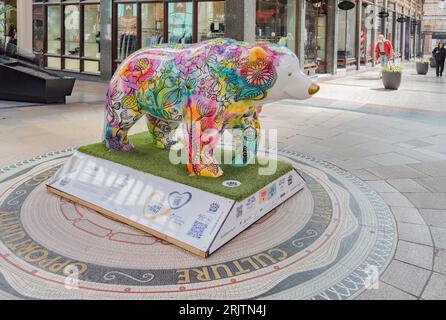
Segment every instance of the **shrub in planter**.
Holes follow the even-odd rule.
[[[416,64],[416,68],[417,74],[419,74],[424,75],[428,73],[429,67],[429,61],[425,60],[421,60],[423,61],[417,61]]]
[[[397,90],[399,87],[401,83],[403,68],[399,66],[392,66],[394,67],[386,68],[381,68],[382,77],[382,81],[385,88],[388,89]]]

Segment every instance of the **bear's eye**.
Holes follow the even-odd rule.
[[[288,76],[291,77],[292,75],[292,73],[288,73]]]

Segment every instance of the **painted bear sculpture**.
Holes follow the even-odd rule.
[[[283,99],[308,99],[320,89],[300,70],[299,61],[295,54],[285,47],[273,44],[250,44],[229,39],[215,39],[188,46],[146,48],[132,54],[119,67],[112,79],[106,97],[105,114],[104,143],[109,150],[129,151],[134,147],[129,143],[128,132],[141,117],[145,116],[152,139],[159,148],[168,149],[177,142],[174,138],[176,129],[182,125],[188,158],[187,169],[192,176],[220,177],[223,173],[214,156],[214,151],[223,130],[230,128],[251,136],[251,144],[243,146],[243,165],[249,161],[248,156],[256,153],[256,143],[260,128],[258,117],[262,104],[274,102]]]

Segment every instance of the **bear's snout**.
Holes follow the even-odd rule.
[[[316,94],[320,89],[320,86],[316,84],[312,83],[309,88],[308,91],[309,94],[312,95]]]

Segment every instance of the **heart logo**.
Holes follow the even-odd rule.
[[[187,204],[189,203],[192,198],[192,194],[189,192],[180,193],[178,192],[172,192],[171,194],[170,192],[168,199],[169,205],[173,210],[177,210],[183,207]]]

